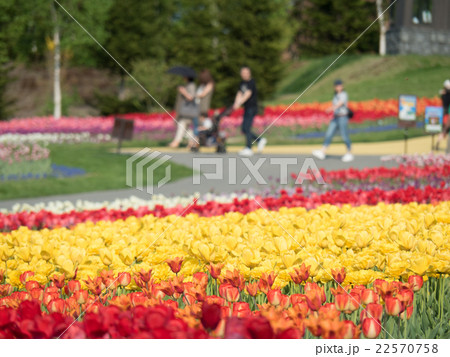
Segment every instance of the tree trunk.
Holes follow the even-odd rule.
[[[376,0],[377,13],[380,30],[379,39],[379,53],[382,57],[386,55],[386,36],[387,28],[385,19],[382,6],[383,4],[383,0]]]
[[[122,101],[123,100],[125,99],[125,93],[126,95],[125,88],[125,79],[123,73],[121,73],[121,75],[119,85],[118,95],[118,99]]]
[[[53,115],[55,119],[60,119],[61,115],[62,98],[61,91],[60,68],[61,64],[60,45],[60,32],[57,15],[55,7],[53,2],[52,9],[54,32],[53,36],[54,48],[54,89],[53,93],[54,105],[54,113]]]

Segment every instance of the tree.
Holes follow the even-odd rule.
[[[282,71],[281,56],[284,45],[283,40],[288,12],[288,3],[284,0],[243,0],[239,1],[217,0],[218,10],[218,21],[221,31],[218,44],[218,51],[220,57],[218,72],[222,75],[217,84],[218,91],[222,93],[222,99],[230,101],[236,92],[239,80],[239,70],[241,66],[248,65],[252,70],[253,76],[256,81],[260,98],[267,98],[273,91]]]
[[[344,3],[340,0],[296,0],[294,5],[295,9],[293,15],[298,19],[298,28],[294,38],[294,42],[295,46],[301,54],[316,56],[339,53],[343,51],[374,21],[376,12],[374,3],[366,0],[349,0]],[[373,52],[377,50],[377,34],[378,28],[374,26],[366,32],[363,37],[348,50],[348,52]]]
[[[115,0],[111,6],[106,24],[106,30],[108,34],[105,47],[111,54],[128,72],[132,72],[132,66],[133,62],[143,59],[150,58],[163,61],[166,57],[168,52],[171,48],[172,31],[175,9],[174,4],[174,0],[129,0],[125,1],[121,0]],[[119,89],[119,99],[124,97],[125,72],[109,57],[106,63],[113,71],[120,73],[122,78]]]
[[[174,23],[173,30],[174,36],[177,40],[168,55],[168,60],[173,64],[187,65],[199,70],[207,68],[217,73],[217,60],[219,59],[218,42],[220,31],[217,20],[217,7],[214,1],[208,0],[180,0],[176,9],[177,18]]]

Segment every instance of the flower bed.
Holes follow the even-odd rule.
[[[105,134],[110,134],[113,126],[114,116],[107,117],[90,117],[86,118],[66,117],[56,120],[51,117],[39,117],[16,119],[6,122],[0,122],[0,132],[7,133],[27,134],[32,133],[81,133],[88,132],[92,135]],[[307,104],[295,103],[288,109],[287,105],[270,106],[265,108],[264,115],[255,116],[254,126],[259,130],[267,127],[273,123],[279,127],[319,128],[330,120],[330,115],[325,112],[330,103],[315,103]],[[123,118],[135,120],[135,134],[150,133],[157,133],[156,137],[164,138],[175,130],[175,124],[171,116],[164,113],[154,113],[150,114],[138,113],[119,115]],[[398,111],[398,103],[397,99],[385,100],[374,100],[359,102],[350,102],[351,108],[356,112],[352,122],[358,123],[368,120],[377,120],[392,117],[397,117]],[[240,126],[242,119],[242,109],[236,111],[221,122],[221,128],[232,130]],[[418,102],[418,115],[423,114],[425,107],[431,105],[440,105],[440,98],[420,98]]]
[[[326,204],[341,205],[345,204],[358,205],[375,205],[381,202],[388,203],[433,203],[450,200],[450,160],[445,156],[417,157],[415,162],[410,158],[408,164],[395,168],[375,168],[359,170],[351,169],[335,171],[320,171],[328,185],[316,185],[309,173],[301,186],[295,185],[282,190],[269,188],[261,192],[217,196],[211,195],[169,198],[158,196],[148,201],[134,199],[122,201],[118,200],[111,203],[80,203],[75,206],[60,202],[54,203],[47,207],[41,204],[34,207],[18,206],[11,212],[0,212],[0,230],[7,231],[24,226],[34,229],[38,228],[69,227],[87,221],[96,222],[101,220],[112,221],[133,216],[140,217],[151,214],[160,217],[171,215],[185,215],[193,213],[203,216],[223,215],[228,212],[246,213],[262,208],[277,210],[283,207],[303,207],[310,209]],[[297,179],[299,174],[293,174],[293,178]]]
[[[332,190],[322,193],[282,190],[275,196],[236,197],[197,202],[187,209],[186,202],[178,198],[165,205],[146,207],[139,201],[122,206],[60,213],[49,211],[24,211],[3,214],[0,221],[4,230],[11,230],[0,235],[0,337],[7,338],[357,338],[448,338],[450,313],[444,294],[450,287],[450,217],[450,196],[448,162],[447,158],[408,159],[408,163],[398,168],[322,172]],[[343,179],[352,181],[356,189],[341,191]],[[365,191],[361,189],[370,182],[381,187]],[[386,182],[390,182],[394,189],[384,190]],[[30,230],[45,226],[53,229]],[[407,185],[415,181],[419,187]]]
[[[50,151],[46,148],[36,143],[27,144],[21,143],[8,142],[6,143],[0,143],[0,180],[5,180],[13,178],[20,178],[26,176],[41,176],[51,172],[51,165],[49,157]]]
[[[429,296],[428,291],[438,288],[442,289],[446,280],[431,278],[425,282],[421,276],[410,275],[405,282],[376,279],[370,286],[359,285],[349,286],[343,283],[346,273],[344,268],[330,271],[336,283],[319,284],[311,281],[310,272],[311,267],[304,264],[292,272],[290,285],[281,290],[273,283],[278,276],[273,272],[263,274],[259,280],[246,282],[238,270],[223,272],[221,264],[210,264],[205,267],[208,273],[202,272],[195,273],[189,283],[179,272],[183,262],[182,257],[166,260],[172,271],[167,279],[159,283],[154,282],[151,271],[142,270],[132,275],[126,271],[115,275],[109,271],[101,271],[97,277],[83,281],[67,278],[63,275],[54,275],[46,287],[33,280],[33,272],[22,273],[21,279],[26,288],[13,292],[9,284],[0,284],[0,338],[244,338],[309,338],[313,337],[332,338],[409,338],[426,337],[431,338],[448,336],[449,329],[443,321],[443,311],[438,313],[442,321],[435,326],[430,320],[429,306],[440,309],[444,302],[444,294]],[[132,292],[127,290],[132,281],[138,288]]]

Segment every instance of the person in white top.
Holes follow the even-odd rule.
[[[343,86],[343,82],[337,79],[334,83],[335,94],[331,106],[328,111],[333,112],[334,116],[328,127],[322,149],[313,151],[313,155],[317,158],[322,160],[326,158],[326,153],[331,141],[339,128],[341,136],[347,147],[347,153],[342,158],[342,162],[349,162],[354,160],[354,156],[351,152],[351,143],[348,132],[348,121],[350,112],[348,108],[348,95]]]

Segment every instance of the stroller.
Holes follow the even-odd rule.
[[[198,152],[200,147],[209,147],[216,146],[216,153],[226,153],[226,133],[220,130],[220,122],[222,118],[231,114],[233,110],[233,106],[229,106],[220,113],[214,113],[212,120],[212,126],[210,129],[201,131],[199,133],[199,145],[190,150],[194,152]]]

